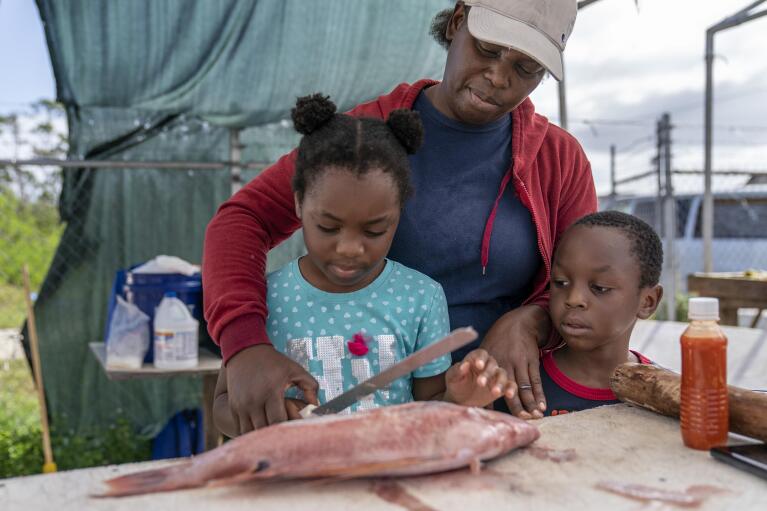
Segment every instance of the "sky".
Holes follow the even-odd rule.
[[[701,169],[703,165],[704,34],[707,28],[750,4],[753,0],[639,0],[639,9],[633,0],[602,0],[581,11],[566,51],[566,65],[569,129],[580,141],[591,161],[598,190],[603,193],[609,190],[609,148],[613,143],[617,147],[616,168],[619,178],[650,170],[655,144],[654,137],[656,121],[666,111],[672,116],[673,168],[689,170]],[[767,16],[719,33],[715,39],[714,170],[767,170],[767,59],[764,54],[767,20]],[[22,108],[38,98],[55,98],[55,86],[39,15],[33,0],[0,0],[0,108],[0,112]],[[558,121],[557,83],[549,77],[532,95],[536,108],[554,122]],[[652,185],[650,179],[619,191],[635,191]],[[698,181],[686,179],[691,186],[698,186]],[[755,10],[767,10],[767,1]]]

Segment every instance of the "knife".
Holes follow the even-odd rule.
[[[386,386],[395,380],[413,372],[413,371],[438,357],[464,346],[477,338],[478,334],[472,327],[458,328],[438,341],[410,355],[401,361],[385,370],[332,399],[319,407],[309,404],[299,412],[303,419],[313,415],[318,416],[341,412],[362,398]]]

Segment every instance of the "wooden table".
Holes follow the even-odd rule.
[[[720,315],[722,324],[731,325],[737,325],[737,308],[757,308],[759,312],[754,319],[751,327],[756,326],[762,311],[767,308],[767,278],[753,278],[747,277],[742,273],[698,273],[688,276],[688,291],[692,294],[702,296],[718,298],[720,303]]]
[[[91,510],[96,511],[164,511],[169,509],[238,511],[307,510],[359,511],[364,510],[495,510],[518,509],[543,510],[668,510],[683,509],[666,504],[649,505],[597,488],[599,482],[640,484],[663,490],[684,492],[694,486],[709,485],[718,493],[705,498],[698,510],[729,510],[738,511],[764,509],[767,498],[767,481],[715,460],[707,452],[688,449],[682,445],[678,421],[644,410],[620,404],[536,421],[542,436],[531,448],[519,450],[486,465],[480,475],[474,476],[466,470],[441,475],[401,479],[388,485],[388,495],[381,492],[381,481],[362,480],[327,483],[286,482],[261,486],[253,484],[198,489],[117,499],[94,499],[88,495],[103,491],[102,480],[124,474],[167,465],[167,460],[73,471],[11,479],[0,482],[0,504],[7,510],[55,509],[59,511]],[[392,495],[400,506],[391,503]]]
[[[203,384],[203,424],[205,439],[205,449],[209,450],[219,445],[221,434],[214,425],[212,411],[214,394],[217,378],[221,365],[221,358],[201,347],[199,351],[198,365],[190,368],[174,369],[160,369],[151,364],[143,364],[141,368],[136,369],[114,368],[106,365],[106,350],[104,342],[91,342],[89,347],[110,380],[122,380],[144,378],[162,378],[186,376],[201,376]]]

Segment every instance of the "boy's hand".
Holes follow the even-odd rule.
[[[498,365],[494,358],[483,349],[477,349],[467,354],[463,361],[450,367],[445,376],[446,386],[444,400],[467,406],[484,407],[502,396],[512,398],[514,394],[514,387],[508,379],[506,371]]]

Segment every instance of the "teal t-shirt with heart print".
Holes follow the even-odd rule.
[[[303,366],[319,383],[319,402],[323,403],[384,370],[416,351],[440,339],[449,333],[449,320],[445,295],[439,284],[423,274],[388,259],[381,274],[367,287],[351,293],[330,293],[319,290],[307,282],[301,274],[297,259],[267,276],[267,302],[268,306],[267,331],[275,348]],[[411,377],[403,377],[393,382],[388,387],[366,397],[345,411],[347,412],[413,401]],[[449,353],[417,369],[411,376],[416,378],[429,377],[445,372],[451,364]],[[366,337],[367,354],[357,355],[351,352],[348,343],[357,332]],[[296,398],[295,388],[285,394]]]

